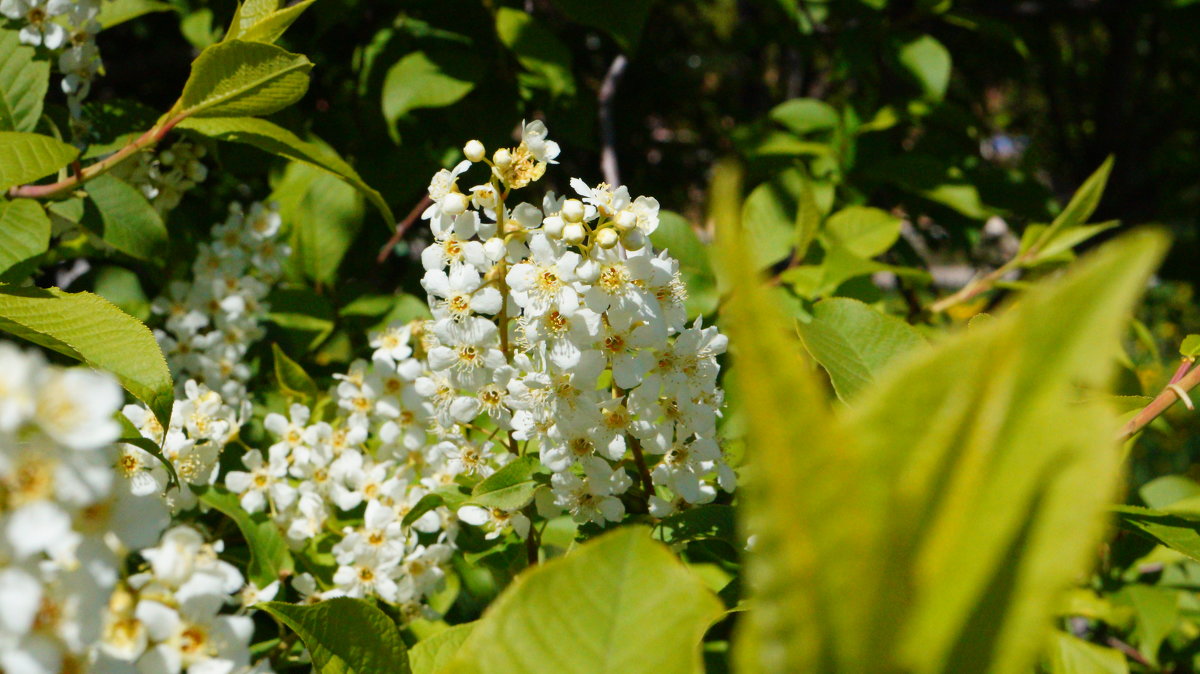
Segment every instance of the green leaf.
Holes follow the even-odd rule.
[[[924,96],[928,100],[936,102],[943,99],[949,82],[951,70],[951,54],[938,40],[929,35],[922,35],[900,46],[897,55],[898,61],[912,76],[920,86]]]
[[[102,29],[106,30],[149,13],[171,11],[175,9],[170,3],[154,0],[108,0],[100,5],[100,10],[97,19]]]
[[[1150,508],[1162,510],[1182,501],[1200,496],[1200,485],[1193,480],[1182,475],[1167,475],[1153,480],[1145,484],[1138,490],[1138,494],[1141,498]]]
[[[636,49],[653,2],[646,0],[610,0],[600,3],[589,0],[552,0],[572,21],[602,30],[611,36],[624,53],[632,54]]]
[[[43,102],[48,89],[50,64],[46,59],[35,59],[35,48],[20,43],[18,31],[0,27],[0,131],[32,132],[42,112]]]
[[[0,131],[0,195],[11,187],[25,184],[44,177],[61,169],[78,156],[78,149],[48,136],[30,133],[6,131]]]
[[[1128,603],[1134,610],[1136,617],[1134,638],[1139,650],[1153,664],[1158,665],[1157,653],[1163,642],[1174,629],[1179,618],[1178,591],[1172,588],[1153,587],[1139,584],[1131,584],[1124,587],[1114,596],[1114,600]]]
[[[1119,523],[1123,528],[1135,532],[1152,541],[1164,545],[1185,555],[1196,561],[1200,561],[1200,521],[1156,510],[1134,506],[1116,506],[1111,509],[1117,514]]]
[[[1056,631],[1050,653],[1050,674],[1129,674],[1126,658],[1121,652],[1084,641],[1060,631]]]
[[[474,629],[476,623],[472,622],[453,626],[431,637],[426,638],[418,642],[409,652],[409,659],[413,674],[435,674],[448,664]]]
[[[213,11],[208,8],[202,8],[185,15],[180,22],[180,31],[190,44],[197,49],[204,49],[218,41],[221,33],[213,27]]]
[[[800,169],[789,169],[757,187],[750,193],[743,206],[742,221],[750,239],[750,247],[759,268],[767,267],[785,259],[791,254],[797,238],[796,227],[801,195],[806,181]]]
[[[174,399],[174,388],[169,370],[155,337],[145,325],[102,298],[87,292],[67,293],[56,288],[16,287],[0,283],[0,329],[44,347],[114,374],[125,389],[148,406],[164,428],[168,428]]]
[[[539,469],[541,464],[534,457],[524,456],[509,463],[477,484],[468,503],[490,508],[497,508],[508,511],[515,511],[527,505],[532,499],[538,483],[534,479],[534,475]]]
[[[527,13],[507,7],[500,7],[496,13],[496,29],[500,39],[512,52],[521,66],[534,75],[539,86],[548,90],[552,96],[572,96],[575,91],[575,82],[572,74],[571,53],[555,34]]]
[[[796,328],[807,351],[828,373],[839,398],[849,400],[876,378],[892,360],[926,343],[923,337],[903,320],[882,313],[857,300],[842,298],[824,299],[813,306],[813,319],[806,323],[798,321]]]
[[[787,323],[753,272],[755,264],[731,221],[716,220],[733,287],[722,325],[737,348],[736,376],[749,447],[756,449],[756,462],[747,465],[740,497],[747,532],[757,538],[746,568],[746,585],[757,589],[737,640],[737,659],[744,671],[1029,672],[1049,638],[1062,593],[1091,567],[1102,536],[1105,504],[1116,495],[1121,476],[1116,415],[1102,403],[1078,401],[1079,387],[1104,389],[1128,314],[1167,245],[1157,232],[1127,236],[1105,247],[1065,277],[1032,290],[994,320],[907,356],[888,368],[839,415],[832,414],[817,383],[787,338]],[[816,474],[820,476],[820,489],[796,489]]]
[[[445,504],[443,497],[437,493],[427,493],[419,499],[409,512],[404,515],[402,522],[402,527],[409,527],[425,514]]]
[[[230,39],[236,38],[256,24],[265,20],[280,9],[281,0],[247,0],[239,2],[229,28],[228,35]]]
[[[97,177],[86,184],[89,201],[95,208],[86,212],[82,224],[113,248],[134,258],[160,266],[164,264],[168,237],[167,230],[158,211],[151,205],[137,188],[109,173]]]
[[[296,569],[287,543],[276,524],[264,513],[251,514],[241,506],[238,496],[222,488],[211,486],[196,491],[201,502],[222,513],[234,521],[249,547],[250,559],[247,569],[247,578],[259,587],[263,587],[290,574]]]
[[[412,110],[423,108],[436,108],[451,105],[467,95],[475,86],[474,75],[468,70],[433,61],[426,52],[414,51],[395,63],[387,72],[382,89],[382,110],[385,118],[391,125]]]
[[[394,226],[395,218],[386,201],[379,192],[365,183],[356,171],[333,150],[322,142],[305,141],[290,131],[267,120],[243,117],[236,118],[188,119],[179,124],[178,128],[192,131],[217,140],[248,144],[267,152],[316,167],[336,176],[362,193],[379,211],[389,227]]]
[[[45,252],[48,248],[51,230],[50,220],[38,202],[30,199],[9,200],[0,198],[0,274],[18,264]]]
[[[871,258],[888,250],[899,239],[902,219],[876,208],[851,206],[832,214],[828,219],[825,226],[825,235],[831,241],[857,256],[865,258]]]
[[[817,131],[823,131],[838,128],[839,116],[836,110],[826,102],[817,99],[805,98],[799,98],[790,100],[778,105],[770,111],[769,118],[797,135],[803,135]]]
[[[823,259],[819,265],[804,265],[785,270],[779,278],[790,285],[798,295],[809,298],[824,297],[833,294],[843,283],[854,278],[878,272],[889,272],[926,283],[930,278],[927,273],[919,269],[889,265],[860,257],[850,252],[840,245],[835,245],[827,250]]]
[[[1200,335],[1192,334],[1188,334],[1182,341],[1180,347],[1180,355],[1187,358],[1195,358],[1200,355]]]
[[[231,117],[267,115],[289,106],[301,98],[307,90],[312,63],[302,55],[291,53],[270,44],[232,40],[208,47],[193,61],[190,76],[184,87],[180,102],[180,113],[192,117]]]
[[[520,575],[489,608],[443,672],[461,674],[477,672],[569,672],[577,674],[642,671],[669,674],[702,671],[699,643],[708,626],[722,613],[721,604],[711,592],[661,544],[653,541],[644,527],[623,527],[588,542],[566,557],[553,559]]]
[[[225,40],[236,39],[274,44],[283,34],[315,0],[303,0],[283,9],[266,13],[241,11],[250,4],[240,7]],[[262,3],[263,8],[274,2]]]
[[[292,162],[287,167],[280,182],[276,185],[271,198],[279,202],[282,221],[291,223],[291,236],[289,242],[293,250],[288,265],[305,278],[326,283],[336,280],[338,267],[361,229],[365,211],[362,195],[352,187],[323,169],[319,169],[307,163]]]
[[[663,542],[672,545],[693,540],[713,539],[727,542],[736,549],[745,547],[738,537],[735,524],[735,507],[718,504],[705,504],[670,515],[662,519],[656,527],[656,533]]]
[[[290,358],[279,348],[278,344],[272,344],[272,350],[275,376],[280,389],[285,395],[301,398],[308,401],[315,400],[318,390],[315,383],[299,364]]]
[[[1040,243],[1035,256],[1024,263],[1028,265],[1059,258],[1069,253],[1078,245],[1105,231],[1117,227],[1120,223],[1114,220],[1094,225],[1080,225],[1062,229],[1050,239]]]
[[[1098,206],[1113,166],[1113,157],[1109,156],[1096,171],[1077,190],[1066,207],[1042,233],[1033,246],[1034,252],[1040,252],[1064,230],[1084,225]]]
[[[255,606],[283,622],[301,638],[312,656],[313,672],[320,674],[406,674],[411,671],[405,646],[395,623],[384,613],[365,600],[340,597],[323,601],[313,605],[299,605],[276,602],[261,603]]]
[[[798,208],[795,222],[796,240],[796,249],[795,254],[798,259],[803,259],[820,228],[822,219],[822,211],[816,199],[811,180],[804,175],[798,198]]]

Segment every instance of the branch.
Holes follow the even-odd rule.
[[[1187,392],[1196,387],[1200,382],[1200,367],[1196,367],[1171,382],[1157,395],[1155,399],[1144,408],[1123,427],[1118,435],[1119,440],[1128,439],[1141,430],[1173,405],[1176,401],[1181,399],[1185,400],[1190,409],[1190,401],[1187,397]]]
[[[389,240],[381,249],[377,257],[377,264],[383,264],[387,259],[396,245],[419,216],[433,201],[426,194],[401,222],[397,224],[394,234]]]
[[[628,59],[620,53],[612,62],[598,91],[599,119],[602,145],[601,154],[601,168],[606,182],[614,187],[620,184],[617,156],[615,147],[616,135],[613,117],[613,100],[618,85],[628,64]]]
[[[179,114],[160,124],[156,125],[116,152],[80,170],[76,170],[73,175],[64,180],[49,184],[19,186],[10,188],[7,193],[8,198],[56,199],[67,195],[88,181],[104,174],[134,154],[156,144],[181,121],[187,116]]]

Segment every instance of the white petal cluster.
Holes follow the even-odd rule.
[[[84,368],[65,368],[49,365],[35,352],[26,352],[0,341],[0,670],[16,674],[86,670],[92,647],[102,634],[104,607],[119,576],[120,562],[125,553],[153,543],[168,521],[168,513],[159,499],[136,496],[126,489],[114,489],[115,465],[121,453],[113,444],[121,430],[114,417],[125,396],[112,377]]]
[[[217,558],[222,549],[221,543],[209,544],[197,530],[181,524],[165,532],[157,545],[141,551],[145,569],[128,577],[112,594],[105,613],[96,669],[105,672],[137,672],[141,674],[178,674],[182,672],[247,672],[250,668],[250,643],[254,629],[253,619],[245,615],[232,615],[222,610],[241,604],[236,598],[243,587],[243,577],[236,567]],[[256,600],[270,600],[279,586],[277,582],[257,593]],[[253,670],[257,672],[268,671],[263,664]]]
[[[182,138],[176,140],[166,149],[139,152],[130,159],[117,165],[113,173],[137,187],[142,193],[161,214],[165,214],[177,206],[185,193],[207,178],[208,168],[201,160],[208,154],[205,146]]]
[[[19,39],[22,43],[36,47],[40,46],[58,54],[57,66],[63,76],[62,89],[67,98],[72,120],[78,122],[82,116],[82,103],[90,91],[91,83],[102,68],[102,63],[95,38],[101,27],[97,19],[101,8],[101,0],[0,0],[0,14],[20,24]]]
[[[155,330],[176,381],[196,380],[219,394],[226,404],[239,408],[247,401],[246,383],[251,373],[245,359],[248,348],[265,334],[261,325],[268,311],[264,300],[281,272],[281,267],[291,249],[280,240],[281,217],[273,205],[254,203],[247,210],[234,203],[226,221],[213,227],[211,241],[203,244],[193,265],[191,281],[172,281],[165,295],[155,300],[152,306],[154,312],[165,317],[164,330]]]
[[[627,188],[570,181],[578,198],[560,198],[549,192],[540,205],[506,203],[507,194],[540,178],[560,152],[541,122],[523,124],[521,145],[493,153],[489,182],[469,188],[467,198],[456,183],[485,152],[476,140],[466,145],[467,160],[434,176],[428,191],[433,204],[425,211],[434,239],[421,255],[426,272],[423,280],[434,319],[420,331],[429,373],[417,379],[417,390],[431,402],[435,417],[434,434],[451,446],[470,447],[473,430],[483,421],[498,429],[510,456],[536,451],[553,475],[550,488],[538,495],[539,512],[548,517],[566,510],[580,522],[617,522],[625,515],[621,496],[637,479],[652,483],[653,493],[644,494],[653,515],[663,516],[682,506],[713,501],[719,488],[732,491],[736,481],[716,440],[716,421],[723,403],[716,358],[726,350],[726,339],[713,327],[687,323],[679,264],[664,251],[656,254],[648,238],[658,225],[659,202],[649,196],[631,197]],[[492,528],[513,515],[466,511],[459,515]],[[487,475],[507,455],[493,451],[474,470]]]
[[[141,404],[125,405],[123,415],[138,429],[142,436],[159,446],[162,454],[173,466],[181,484],[179,489],[167,490],[168,475],[162,461],[141,448],[130,444],[121,444],[121,455],[117,465],[119,471],[128,481],[129,491],[138,496],[156,495],[163,498],[174,514],[196,506],[197,500],[189,485],[200,487],[216,484],[219,458],[225,447],[236,435],[249,413],[249,404],[246,400],[236,407],[227,404],[217,392],[193,380],[184,383],[185,397],[174,402],[170,423],[165,431],[150,410]]]

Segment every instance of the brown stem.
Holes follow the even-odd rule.
[[[958,291],[941,299],[929,306],[929,312],[934,313],[940,313],[953,306],[970,300],[979,295],[992,289],[995,283],[1014,268],[1016,259],[982,277],[974,279]]]
[[[1184,358],[1173,375],[1168,384],[1176,384],[1187,372],[1190,368],[1194,360],[1190,358]]]
[[[643,450],[638,439],[632,436],[627,434],[627,439],[630,445],[642,484],[644,493],[644,502],[647,512],[649,512],[650,497],[654,494],[654,487],[652,478],[648,470],[644,457]]]
[[[1126,440],[1138,432],[1173,405],[1181,397],[1176,389],[1186,392],[1196,387],[1200,382],[1200,367],[1196,367],[1174,381],[1165,388],[1144,408],[1125,425],[1118,434],[1118,440]]]
[[[540,536],[539,532],[533,524],[534,506],[532,504],[526,507],[526,516],[530,522],[528,532],[525,541],[528,566],[532,567],[538,564],[539,560]]]
[[[404,219],[397,224],[393,235],[385,245],[381,248],[377,258],[377,264],[384,264],[396,245],[419,216],[433,201],[426,194],[413,208]]]
[[[616,147],[616,134],[613,116],[613,101],[617,87],[629,62],[624,54],[619,54],[612,62],[598,91],[598,114],[602,140],[601,159],[602,172],[607,183],[614,186],[620,184]]]
[[[10,188],[7,194],[10,199],[23,198],[46,199],[51,200],[66,196],[86,182],[104,174],[137,152],[156,144],[181,121],[187,116],[179,114],[158,125],[154,126],[139,137],[111,155],[77,171],[70,178],[50,184],[17,186]]]

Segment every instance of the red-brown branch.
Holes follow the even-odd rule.
[[[384,264],[395,247],[407,231],[426,208],[432,204],[432,200],[426,194],[421,200],[409,213],[404,219],[397,224],[394,234],[389,240],[381,249],[377,258],[377,264]]]

